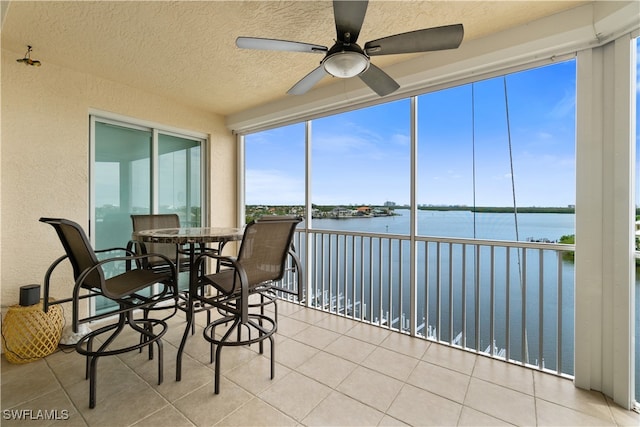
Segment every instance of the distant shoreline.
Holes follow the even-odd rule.
[[[514,208],[507,206],[484,206],[442,205],[420,205],[417,210],[428,211],[456,211],[478,213],[514,213]],[[393,211],[410,209],[410,207],[405,205],[313,205],[314,210],[325,213],[331,212],[332,210],[340,207],[354,210],[359,208],[365,206],[371,209],[382,209],[387,211],[387,215],[380,216],[393,216]],[[300,213],[304,211],[304,206],[300,205],[247,205],[247,211],[252,212],[269,212],[273,214],[282,214],[294,212]],[[575,206],[557,207],[520,206],[515,209],[516,213],[544,213],[567,214],[575,214]],[[637,212],[640,214],[640,207]]]

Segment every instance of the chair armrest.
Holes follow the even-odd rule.
[[[289,294],[294,295],[298,298],[298,301],[303,301],[303,294],[305,287],[305,277],[302,271],[302,265],[299,257],[295,250],[295,247],[292,245],[288,252],[288,253],[292,260],[293,266],[285,270],[288,271],[295,271],[297,278],[297,288],[295,291],[284,287],[273,285],[272,288],[278,291]]]
[[[115,247],[97,250],[93,250],[96,254],[101,253],[112,252],[121,251],[125,252],[128,256],[136,255],[134,251],[130,248],[129,247],[129,243],[133,242],[131,241],[130,240],[126,247]]]
[[[57,259],[50,265],[45,274],[44,279],[44,300],[43,309],[45,313],[48,312],[49,304],[50,279],[53,272],[61,262],[69,258],[66,254]]]

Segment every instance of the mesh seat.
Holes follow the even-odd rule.
[[[274,315],[266,315],[264,309],[267,304],[276,304],[275,285],[287,271],[288,258],[293,258],[296,272],[298,276],[298,295],[302,292],[302,276],[299,259],[291,249],[295,228],[302,218],[273,216],[254,221],[246,226],[237,258],[211,253],[203,253],[196,258],[192,268],[187,317],[187,324],[178,353],[176,380],[181,380],[181,358],[188,334],[189,328],[193,321],[194,306],[202,304],[217,308],[221,314],[220,318],[208,323],[204,330],[204,336],[211,344],[211,357],[215,364],[215,393],[219,394],[220,370],[220,356],[222,348],[226,346],[236,346],[260,343],[260,353],[264,339],[269,339],[271,348],[271,378],[274,378],[274,361],[275,349],[272,335],[277,331],[277,309]],[[228,268],[212,274],[205,274],[203,266],[210,259],[223,262]],[[250,301],[250,296],[258,294],[261,302]],[[204,290],[210,286],[214,288],[213,296]]]
[[[65,219],[41,218],[40,221],[51,225],[56,230],[66,254],[54,261],[45,274],[45,286],[44,311],[48,310],[50,304],[72,303],[72,324],[74,332],[78,331],[80,324],[117,315],[117,320],[99,328],[82,337],[76,345],[76,351],[86,357],[86,375],[90,382],[89,407],[94,409],[96,402],[96,392],[97,362],[99,357],[119,354],[148,347],[149,359],[153,359],[154,355],[153,347],[155,343],[158,350],[158,375],[160,384],[163,378],[162,353],[162,338],[167,328],[166,319],[151,319],[147,316],[150,310],[168,302],[175,307],[178,295],[175,267],[170,259],[161,254],[136,255],[124,248],[116,248],[94,251],[84,231],[77,223]],[[49,301],[51,277],[55,269],[66,259],[72,265],[75,282],[71,297]],[[115,307],[97,315],[80,316],[80,301],[100,297],[107,298],[116,303]],[[125,327],[129,327],[141,335],[138,344],[128,343],[121,345],[116,340]],[[136,268],[126,270],[109,278],[105,275],[105,266],[133,264]],[[153,270],[142,268],[143,261],[147,261],[152,257],[164,260],[166,267],[160,270]],[[96,254],[102,252],[115,253],[119,251],[125,255],[115,255],[100,261]],[[134,310],[142,310],[143,318],[134,318]],[[99,337],[100,345],[93,341]]]

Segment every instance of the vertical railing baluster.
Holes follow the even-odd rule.
[[[460,346],[465,347],[467,341],[466,337],[467,309],[467,300],[466,296],[467,292],[467,279],[466,275],[467,267],[467,259],[466,255],[467,249],[467,245],[463,243],[462,248],[463,252],[462,253],[462,302],[461,300],[462,308],[462,322],[461,333],[462,333]]]
[[[404,278],[403,259],[403,241],[399,239],[398,244],[398,269],[399,267],[398,276],[399,285],[398,294],[398,313],[400,325],[399,329],[402,333],[405,330],[403,321],[404,317],[403,297],[404,295],[403,288],[404,283],[403,278]]]
[[[346,271],[346,263],[343,262],[346,255],[347,247],[347,237],[345,234],[344,236],[338,236],[338,244],[337,259],[336,282],[336,314],[340,314],[341,310],[341,297],[345,295],[341,290],[344,286],[344,271]],[[343,245],[339,245],[340,237],[342,237]]]
[[[335,271],[331,271],[331,296],[329,299],[329,311],[333,313],[338,313],[338,305],[339,295],[338,293],[340,280],[340,235],[336,234],[333,235],[335,243],[331,250],[331,259],[335,259],[334,268]]]
[[[361,264],[361,273],[360,280],[361,284],[360,289],[361,293],[360,304],[360,321],[364,320],[365,316],[364,310],[365,296],[365,285],[364,281],[365,267],[365,253],[364,249],[365,245],[365,238],[363,235],[361,238],[361,256],[360,254],[361,261],[360,266]]]
[[[369,321],[373,323],[374,321],[373,293],[373,288],[374,284],[373,279],[373,238],[369,238],[369,249],[370,247],[369,256],[369,295],[370,299],[369,304]]]
[[[510,298],[511,278],[510,268],[511,258],[510,254],[512,249],[508,247],[506,249],[506,283],[505,296],[506,300],[505,305],[505,338],[506,354],[505,356],[507,361],[511,360],[510,329]]]
[[[491,245],[490,248],[490,292],[489,323],[489,348],[491,356],[495,355],[494,341],[495,339],[495,271],[495,246]]]
[[[556,350],[557,348],[556,357],[556,371],[559,376],[562,372],[562,330],[563,326],[562,305],[562,299],[563,276],[562,272],[563,268],[563,252],[557,252],[558,266],[558,273],[557,310],[557,335]]]
[[[326,293],[324,304],[326,310],[330,311],[331,307],[330,301],[332,290],[331,292],[332,280],[333,261],[332,252],[332,248],[333,236],[331,233],[327,233],[327,241],[326,246],[327,254],[327,258],[329,261],[329,265],[327,270],[325,279]]]
[[[439,343],[441,340],[441,285],[442,287],[441,278],[441,243],[438,241],[436,245],[436,338]]]
[[[309,304],[310,306],[313,302],[313,306],[316,306],[317,302],[316,296],[317,294],[318,274],[318,265],[320,265],[317,258],[317,233],[311,233],[309,242],[307,247],[311,249],[310,253],[307,255],[308,259],[314,260],[312,266],[307,267],[311,270],[309,275],[312,279],[312,283],[308,284],[307,288],[311,290],[311,292],[308,296]]]
[[[393,251],[393,247],[391,238],[387,239],[388,243],[388,266],[389,271],[388,278],[388,321],[391,328],[393,328],[393,321],[394,317],[393,308],[393,303],[392,305],[393,297],[392,293],[393,287]]]
[[[480,351],[480,289],[480,245],[476,245],[476,249],[475,272],[475,296],[474,294],[475,302],[475,347],[476,351]]]
[[[424,336],[428,339],[429,331],[429,295],[429,277],[430,273],[429,260],[429,242],[424,241],[425,251],[425,281],[424,285],[425,293],[425,304],[423,312],[424,316]]]
[[[353,236],[353,241],[352,264],[352,296],[351,317],[355,319],[356,315],[356,286],[357,282],[356,277],[357,279],[356,271],[358,263],[356,263],[357,257],[356,245],[357,241],[356,236]]]
[[[343,310],[345,315],[347,314],[347,307],[349,296],[349,291],[347,285],[349,282],[349,272],[347,266],[349,265],[348,261],[349,257],[349,248],[351,248],[351,253],[353,253],[353,242],[354,236],[345,236],[344,241],[344,257],[343,264],[344,264],[343,287],[342,295],[344,295],[342,303]],[[353,268],[353,264],[351,264],[351,268]],[[351,241],[351,244],[347,243]]]
[[[454,246],[451,242],[449,245],[449,306],[449,344],[452,344],[454,338],[453,319],[453,311],[454,307],[453,300],[453,246]]]
[[[349,267],[350,269],[348,260],[351,253],[353,249],[351,243],[353,236],[351,235],[344,235],[344,249],[342,259],[343,268],[340,281],[342,285],[340,293],[342,296],[342,300],[341,309],[338,313],[346,316],[348,307],[349,291],[348,289],[349,283],[348,277]]]
[[[379,324],[382,325],[384,316],[383,309],[384,311],[383,302],[383,244],[386,239],[378,238],[379,245],[378,262],[378,270],[379,268],[378,274],[379,288],[378,292],[379,296]]]
[[[526,255],[527,253],[526,248],[522,248],[521,271],[521,279],[522,305],[521,309],[522,315],[522,364],[529,364],[528,341],[526,320],[527,318],[526,299]]]
[[[348,277],[348,263],[347,261],[348,257],[349,247],[353,247],[349,243],[349,242],[353,236],[349,236],[345,235],[344,238],[343,264],[342,285],[343,283],[342,290],[343,299],[342,310],[346,316],[347,310],[348,290],[347,286],[348,282],[347,275]],[[337,312],[340,313],[340,310]]]
[[[320,309],[325,310],[325,267],[323,262],[320,271],[320,276],[321,274],[320,280],[321,288],[320,301],[321,301],[320,305]],[[322,260],[328,259],[325,252],[325,240],[327,237],[327,233],[322,233],[320,243],[320,255]]]
[[[317,261],[317,265],[315,267],[315,276],[316,282],[314,285],[314,299],[316,307],[322,309],[321,302],[318,298],[321,294],[322,290],[322,271],[324,258],[324,254],[321,253],[318,248],[321,247],[321,241],[323,237],[323,233],[315,233],[314,236],[314,248],[315,252],[314,257]]]
[[[544,344],[543,340],[544,310],[544,282],[543,278],[544,266],[544,260],[543,258],[544,254],[542,249],[538,249],[539,257],[539,294],[538,298],[539,302],[539,309],[538,340],[538,367],[542,369],[544,365],[544,355],[543,348]]]

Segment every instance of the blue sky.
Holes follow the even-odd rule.
[[[507,110],[505,100],[505,80],[501,77],[418,96],[418,169],[417,190],[418,204],[485,206],[513,206],[513,187],[517,206],[566,206],[575,203],[575,60],[506,75]],[[327,205],[356,204],[382,204],[389,200],[401,205],[410,203],[410,101],[405,99],[389,103],[314,120],[312,124],[312,203]],[[304,204],[305,126],[301,123],[246,136],[246,204]],[[509,139],[513,161],[513,181],[511,171]]]

